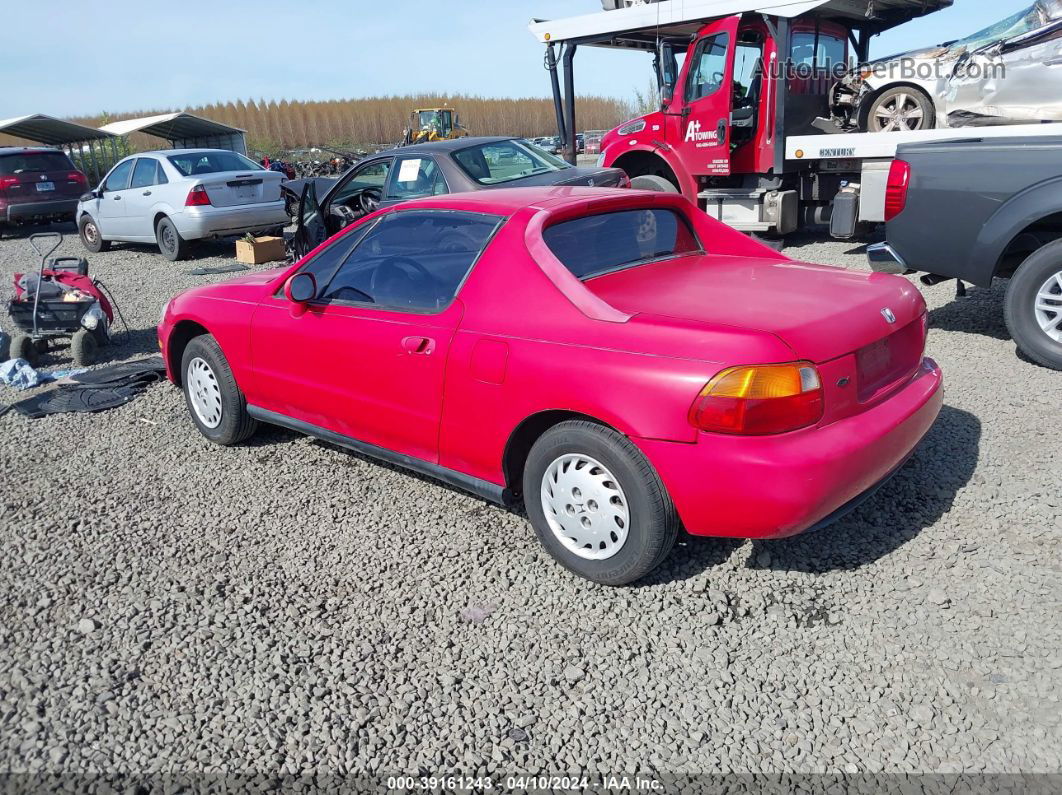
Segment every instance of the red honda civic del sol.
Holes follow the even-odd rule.
[[[551,187],[487,191],[419,199],[364,217],[295,264],[185,291],[168,302],[158,330],[169,378],[183,388],[192,420],[207,439],[226,446],[250,437],[259,421],[283,426],[428,475],[504,505],[522,499],[540,541],[563,566],[588,579],[616,586],[642,578],[665,559],[681,527],[693,535],[777,539],[820,526],[844,514],[901,466],[930,427],[942,406],[941,371],[924,353],[927,313],[921,294],[902,278],[796,262],[717,222],[677,195],[626,190]]]

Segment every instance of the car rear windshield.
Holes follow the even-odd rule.
[[[0,154],[0,175],[14,175],[26,172],[66,171],[74,171],[74,166],[66,155],[60,152],[27,152],[11,154]]]
[[[171,155],[167,158],[183,176],[190,176],[233,171],[264,170],[259,164],[235,152],[213,152],[196,152]]]
[[[534,146],[513,140],[482,144],[457,151],[452,155],[464,172],[479,184],[490,185],[508,182],[535,175],[559,171],[571,166],[567,163]]]
[[[553,254],[579,279],[585,280],[614,271],[666,258],[703,252],[696,237],[685,218],[673,210],[656,208],[628,210],[583,217],[558,223],[545,229],[542,237]]]

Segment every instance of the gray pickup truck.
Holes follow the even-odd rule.
[[[886,241],[867,248],[872,269],[893,273],[922,271],[925,285],[953,279],[988,287],[994,277],[1009,277],[1004,307],[1006,326],[1019,349],[1031,359],[1050,368],[1062,369],[1062,133],[1058,137],[969,139],[900,145],[891,169],[886,194]]]

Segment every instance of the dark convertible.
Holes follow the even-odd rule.
[[[295,258],[303,256],[326,239],[359,218],[379,208],[416,198],[495,188],[551,185],[629,187],[630,181],[621,169],[573,166],[522,139],[503,137],[469,137],[402,147],[368,156],[336,180],[321,178],[285,183],[289,192],[298,191],[299,197],[296,232],[292,242]]]

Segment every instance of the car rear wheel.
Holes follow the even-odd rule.
[[[110,249],[110,241],[103,240],[98,226],[95,221],[91,216],[86,215],[82,217],[78,225],[80,239],[84,247],[90,252],[95,253],[106,251]]]
[[[1033,253],[1021,264],[1008,285],[1004,307],[1006,324],[1018,348],[1029,358],[1046,367],[1062,370],[1062,239],[1044,245]]]
[[[159,222],[156,228],[156,239],[161,253],[170,261],[177,261],[183,258],[187,252],[188,244],[180,235],[174,224],[169,218],[163,217]]]
[[[216,340],[212,336],[204,335],[192,339],[183,352],[181,368],[183,389],[189,413],[200,432],[209,440],[221,445],[236,444],[250,437],[256,429],[257,423],[248,415],[245,397],[237,385],[231,370]]]
[[[889,131],[908,131],[934,128],[935,120],[933,103],[925,93],[918,89],[908,86],[901,86],[884,91],[872,102],[867,114],[867,129],[872,132]]]
[[[679,527],[678,516],[662,482],[650,463],[628,438],[613,430],[587,421],[566,421],[548,430],[533,445],[525,466],[523,481],[524,502],[530,519],[543,546],[558,562],[581,577],[615,587],[636,581],[655,569],[673,548]]]

